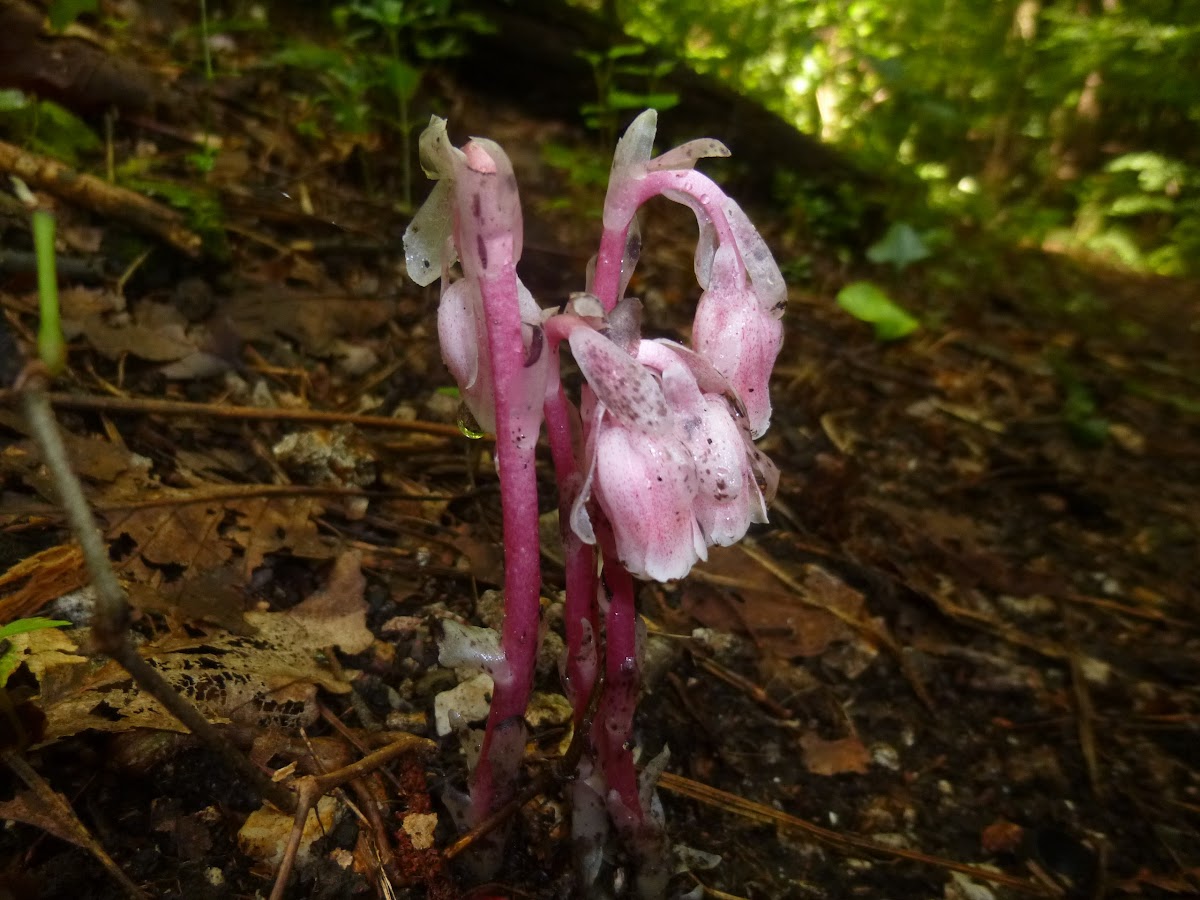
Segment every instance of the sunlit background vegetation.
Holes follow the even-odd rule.
[[[881,182],[889,234],[861,234],[866,243],[885,239],[884,258],[900,265],[943,248],[963,229],[978,229],[1008,242],[1077,254],[1142,272],[1188,277],[1200,271],[1200,6],[1191,0],[560,0],[602,18],[626,38],[604,51],[578,52],[595,73],[596,93],[579,99],[579,119],[609,148],[619,126],[646,105],[666,110],[677,100],[665,76],[686,65],[756,99],[801,130],[836,148]],[[195,31],[171,39],[190,47],[213,79],[208,47],[230,33],[271,35],[277,45],[262,57],[262,66],[306,71],[316,84],[304,92],[313,116],[294,119],[296,131],[314,138],[362,140],[377,151],[381,133],[405,164],[400,196],[410,208],[424,74],[440,62],[460,56],[505,0],[346,0],[306,5],[307,37],[270,25],[301,14],[287,4],[197,1]],[[67,111],[11,91],[0,91],[0,130],[11,139],[74,163],[101,144],[94,130],[77,126]],[[851,198],[805,193],[805,182],[782,164],[778,197],[803,209],[809,232],[862,230]],[[550,164],[571,167],[573,180],[603,183],[607,164],[550,147]],[[53,0],[47,7],[53,27],[66,28],[78,15],[103,16],[98,0]]]
[[[1048,248],[1088,252],[1128,267],[1171,275],[1196,274],[1200,263],[1200,4],[1177,0],[691,0],[620,0],[579,4],[618,19],[630,34],[736,86],[810,133],[852,154],[865,168],[889,175],[913,217],[917,206]]]

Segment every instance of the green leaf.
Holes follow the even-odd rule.
[[[859,320],[874,325],[876,339],[883,341],[896,340],[907,336],[919,328],[919,321],[898,305],[881,289],[869,282],[861,281],[846,285],[838,294],[836,300],[838,306]]]
[[[344,67],[346,63],[345,55],[340,51],[305,42],[296,42],[282,49],[267,61],[271,64],[290,66],[303,69],[321,71],[327,69]]]
[[[41,101],[37,104],[36,130],[29,142],[34,149],[73,165],[78,165],[80,155],[100,149],[103,145],[99,138],[84,121],[68,110],[51,101]]]
[[[60,31],[64,29],[83,13],[96,11],[98,7],[98,0],[53,0],[47,11],[47,16],[53,30]]]
[[[0,627],[0,641],[13,636],[49,628],[69,626],[71,622],[67,620],[56,620],[43,617],[31,617],[16,620]]]
[[[412,99],[419,87],[422,75],[421,70],[398,59],[390,59],[385,61],[382,72],[383,83],[394,96],[407,100]]]
[[[27,109],[30,105],[30,100],[25,93],[17,89],[0,89],[0,113],[16,111]]]
[[[882,239],[870,247],[867,252],[868,259],[877,264],[892,263],[899,272],[913,263],[929,257],[930,252],[923,240],[911,226],[903,222],[897,222],[892,225]]]
[[[16,635],[27,633],[48,628],[63,627],[73,623],[63,620],[54,620],[42,617],[30,617],[11,622],[0,628],[0,689],[4,688],[8,679],[18,664],[18,657],[16,647],[7,639]]]
[[[646,49],[643,45],[637,44],[622,44],[611,47],[606,54],[609,59],[613,60],[638,56],[644,53]]]

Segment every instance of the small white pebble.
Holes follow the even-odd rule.
[[[897,771],[900,767],[900,759],[898,751],[889,744],[881,743],[872,746],[871,751],[872,762],[879,767],[892,771]]]

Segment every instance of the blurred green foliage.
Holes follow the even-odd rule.
[[[981,224],[1014,239],[1095,253],[1116,263],[1165,274],[1200,273],[1200,143],[1200,3],[1164,0],[837,0],[576,0],[576,4],[616,15],[628,35],[754,96],[805,130],[850,152],[864,167],[887,175],[901,196],[891,216],[912,219],[919,205],[967,224]]]
[[[656,108],[660,113],[678,104],[679,97],[676,93],[656,89],[660,80],[675,67],[671,61],[645,61],[646,48],[639,44],[618,44],[603,52],[578,51],[578,55],[591,66],[596,87],[596,96],[594,100],[581,105],[580,110],[588,127],[599,131],[605,148],[615,143],[620,116],[631,112],[635,114],[647,108]]]
[[[899,305],[882,289],[870,282],[857,281],[842,287],[836,298],[838,306],[857,319],[873,326],[875,338],[881,341],[893,341],[907,336],[919,328],[920,322]]]
[[[100,138],[84,121],[63,107],[51,101],[38,99],[17,89],[0,89],[0,135],[36,152],[53,157],[73,166],[78,165],[81,156],[98,150],[101,146]]]
[[[98,8],[98,0],[52,0],[47,8],[46,14],[51,28],[57,31],[61,31],[83,14],[96,12]]]
[[[456,10],[450,0],[351,0],[332,6],[331,19],[341,38],[333,47],[300,40],[287,43],[269,62],[315,72],[324,90],[315,100],[330,110],[336,127],[350,134],[366,134],[381,124],[399,135],[403,175],[403,206],[412,207],[412,135],[415,124],[411,118],[411,105],[420,87],[426,63],[463,54],[465,34],[489,30],[489,24],[478,14]]]

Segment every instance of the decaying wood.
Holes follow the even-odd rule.
[[[180,214],[140,194],[108,183],[97,177],[78,172],[49,158],[28,152],[6,142],[0,142],[0,172],[18,176],[33,188],[44,191],[72,204],[86,208],[99,215],[116,219],[154,236],[191,257],[198,256],[201,248],[201,238],[186,227]]]

